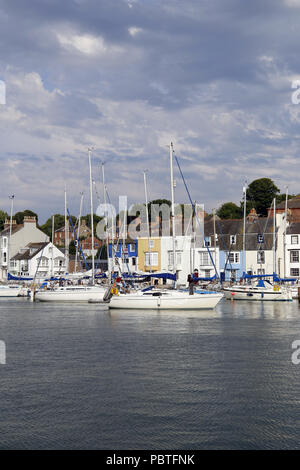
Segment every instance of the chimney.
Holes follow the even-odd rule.
[[[5,219],[4,225],[4,229],[10,228],[10,221],[9,219]],[[16,227],[16,220],[14,219],[12,219],[12,229],[15,225]]]
[[[27,224],[32,224],[36,225],[36,217],[34,216],[24,216],[24,220],[23,221],[24,225]]]

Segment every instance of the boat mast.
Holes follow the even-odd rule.
[[[171,141],[170,146],[170,173],[171,193],[171,213],[172,233],[172,238],[173,258],[173,273],[176,274],[176,261],[175,256],[176,252],[175,247],[175,212],[174,191],[174,187],[173,166],[173,144]]]
[[[65,197],[65,261],[66,267],[65,265],[66,271],[67,274],[69,270],[69,229],[67,217],[67,196],[66,185],[65,188],[65,193],[64,191]]]
[[[8,279],[8,275],[10,267],[11,250],[11,246],[12,228],[12,220],[13,214],[14,198],[15,196],[13,195],[8,197],[11,201],[10,216],[10,225],[9,238],[8,247],[7,266],[7,281]]]
[[[78,231],[77,236],[78,234],[78,240],[80,237],[81,219],[82,213],[82,209],[84,193],[82,192],[79,194],[81,195],[80,204],[80,208],[78,222]],[[75,263],[75,274],[77,271],[78,253],[78,243],[76,246]]]
[[[92,253],[92,283],[94,286],[94,274],[95,270],[94,253],[94,233],[93,206],[93,188],[92,175],[91,154],[92,148],[88,148],[89,167],[90,183],[90,202],[91,222],[91,237],[92,245],[91,249]]]
[[[215,266],[217,262],[216,245],[216,211],[217,210],[213,209],[213,219],[214,235],[214,256]]]
[[[247,182],[245,182],[245,186],[243,187],[244,199],[244,205],[243,224],[243,274],[246,274],[246,202],[247,186]]]
[[[276,272],[276,200],[274,197],[273,204],[273,274],[277,273]]]
[[[53,257],[54,245],[54,215],[52,215],[52,242],[51,259],[51,275],[53,278],[54,274],[54,261]]]
[[[104,168],[104,164],[102,161],[102,172],[103,192],[103,196],[105,212],[104,215],[106,219],[106,246],[107,254],[108,272],[108,276],[110,281],[112,281],[111,277],[112,273],[110,266],[109,251],[109,243],[108,226],[107,207],[106,194],[105,175]],[[113,245],[112,246],[112,257],[113,255]],[[113,240],[112,239],[112,244],[113,244]]]
[[[287,277],[286,268],[286,241],[287,223],[287,219],[288,201],[288,186],[286,186],[286,190],[285,209],[285,214],[284,233],[284,251],[283,255],[284,265],[284,275],[285,279]]]
[[[146,176],[146,171],[145,169],[143,173],[144,175],[144,189],[145,195],[146,213],[147,227],[148,245],[149,261],[149,265],[150,273],[152,272],[151,259],[151,252],[150,233],[149,215],[148,204],[147,183]]]

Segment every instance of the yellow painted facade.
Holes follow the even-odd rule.
[[[161,270],[161,238],[157,237],[150,238],[151,245],[152,245],[150,250],[151,256],[151,262],[152,260],[151,266],[146,266],[145,263],[146,253],[149,253],[149,239],[143,237],[138,239],[138,268],[140,271],[147,272],[151,270],[152,272],[156,272]]]

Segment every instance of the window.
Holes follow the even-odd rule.
[[[229,253],[228,261],[229,263],[238,264],[240,263],[240,253],[238,252],[233,252]]]
[[[136,266],[136,258],[134,257],[130,258],[132,259],[132,266]]]
[[[236,243],[236,235],[230,235],[230,245],[235,245]]]
[[[158,252],[154,252],[148,253],[150,252],[145,252],[145,266],[158,266]]]
[[[292,235],[291,238],[291,244],[298,244],[298,235]]]
[[[299,268],[291,268],[290,271],[290,275],[293,276],[299,277]]]
[[[295,263],[299,262],[299,250],[291,250],[290,253],[290,261],[291,263]]]
[[[129,251],[131,252],[135,252],[135,244],[129,244]]]
[[[211,237],[205,237],[204,242],[205,240],[205,245],[206,247],[210,247],[211,245]]]
[[[7,248],[7,237],[3,237],[2,248]]]
[[[179,265],[181,264],[182,258],[182,252],[177,251],[176,254],[176,264]],[[173,251],[168,251],[168,262],[169,266],[173,266]]]
[[[7,254],[5,251],[3,254],[3,262],[6,263],[7,261]]]
[[[261,268],[263,269],[258,269],[257,272],[258,275],[265,275],[265,269]]]
[[[257,243],[264,243],[264,236],[262,234],[258,234],[257,237]]]
[[[40,257],[42,258],[39,258],[41,268],[42,267],[47,267],[48,265],[48,258],[44,257]]]
[[[207,251],[205,252],[199,252],[200,258],[200,266],[210,266],[212,264],[211,261],[210,257],[208,252]]]
[[[204,270],[204,276],[208,278],[210,277],[210,272],[212,271],[208,270]]]
[[[257,254],[257,263],[260,264],[264,264],[265,262],[265,252],[263,251],[258,251]]]
[[[154,248],[154,240],[149,240],[149,247],[150,249]]]

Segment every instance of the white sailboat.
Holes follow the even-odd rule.
[[[107,289],[105,286],[98,286],[94,284],[95,274],[94,249],[94,234],[93,211],[93,198],[92,177],[91,154],[92,149],[90,147],[88,150],[89,163],[90,185],[91,222],[92,252],[92,285],[71,285],[63,286],[50,290],[40,290],[35,293],[35,300],[43,302],[76,302],[103,301],[103,299]],[[65,215],[65,228],[66,250],[66,267],[68,271],[68,243],[66,239],[68,230],[67,219]],[[66,197],[65,200],[65,214],[67,213],[66,206]]]
[[[112,309],[133,309],[148,310],[152,309],[165,310],[188,310],[213,309],[223,297],[223,294],[215,292],[207,293],[195,293],[191,295],[187,292],[174,289],[148,289],[129,293],[119,293],[111,298],[109,306]],[[173,173],[173,145],[171,142],[170,147],[170,164],[171,186],[171,197],[172,201],[171,208],[172,233],[173,239],[173,268],[174,278],[176,278],[175,240],[174,186]]]
[[[245,241],[246,233],[245,227],[246,213],[246,186],[244,189],[244,218],[243,241],[243,267],[244,277],[252,280],[255,279],[259,279],[256,285],[248,284],[226,287],[222,288],[226,299],[233,300],[265,301],[292,301],[293,298],[292,291],[289,287],[276,284],[272,284],[268,281],[264,280],[264,276],[250,276],[246,275],[246,245]],[[276,201],[274,198],[273,205],[273,269],[274,277],[276,270]]]

